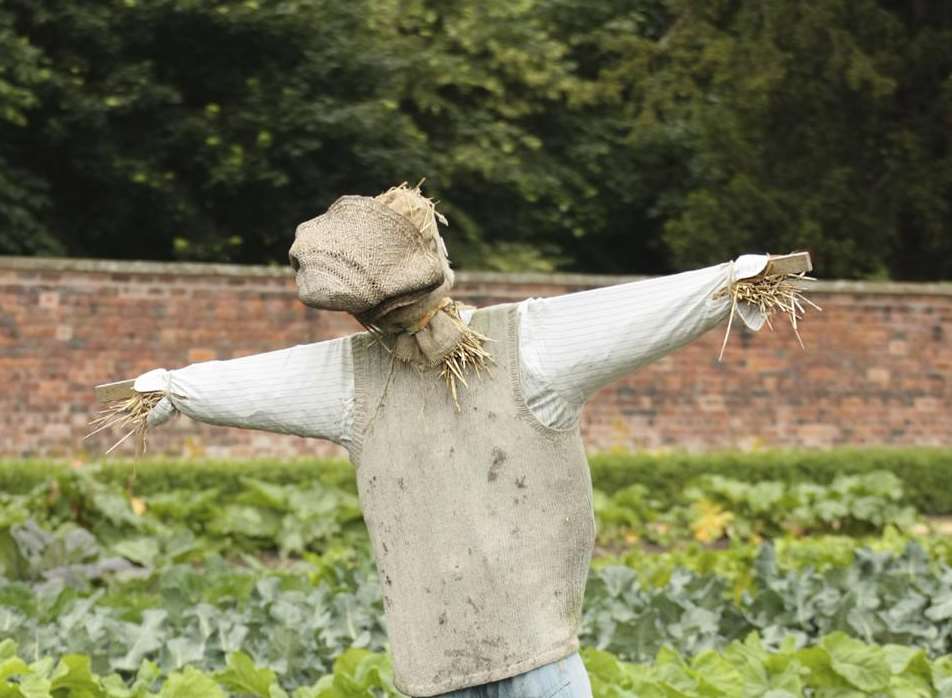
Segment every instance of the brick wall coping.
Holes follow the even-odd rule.
[[[0,256],[0,270],[52,272],[75,272],[112,274],[278,278],[290,276],[290,269],[285,266],[139,261],[69,258]],[[522,273],[479,271],[461,271],[456,274],[458,282],[468,284],[550,285],[596,287],[649,278],[643,275],[622,275],[563,273]],[[812,291],[832,293],[903,295],[952,295],[952,282],[915,282],[822,280],[808,285]]]

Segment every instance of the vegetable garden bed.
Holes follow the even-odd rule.
[[[202,466],[191,476],[186,465],[155,463],[140,467],[132,487],[113,470],[63,467],[17,493],[0,493],[0,696],[63,697],[350,696],[393,695],[380,593],[352,481],[289,464],[275,482],[260,479],[270,471],[240,466],[226,479],[227,465]],[[942,533],[929,530],[892,472],[873,471],[820,483],[697,477],[676,497],[659,501],[637,484],[595,497],[600,546],[587,587],[581,637],[595,696],[952,696],[952,542]]]

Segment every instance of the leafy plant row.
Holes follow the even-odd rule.
[[[915,698],[952,694],[952,656],[930,660],[922,650],[889,644],[881,646],[867,644],[835,632],[806,648],[789,641],[770,651],[755,632],[740,641],[733,642],[720,652],[705,651],[687,659],[668,647],[662,647],[652,662],[641,664],[626,663],[610,653],[585,646],[581,652],[596,698],[795,698],[803,695],[852,698],[865,696]],[[238,696],[261,698],[365,698],[402,695],[394,688],[388,655],[353,647],[340,654],[331,671],[312,684],[288,690],[269,667],[258,665],[243,652],[230,652],[222,669],[206,673],[189,665],[163,678],[159,667],[145,659],[128,678],[114,672],[103,676],[93,671],[89,657],[75,654],[62,656],[58,661],[47,655],[29,662],[19,656],[17,644],[9,640],[0,643],[0,694],[6,698],[222,698]]]
[[[166,676],[152,660],[140,660],[128,678],[117,672],[102,675],[94,670],[90,657],[80,654],[63,655],[57,662],[48,654],[28,662],[18,655],[18,645],[11,640],[0,641],[0,696],[7,698],[225,698],[232,696],[271,698],[370,698],[381,695],[401,696],[393,685],[388,656],[357,648],[347,649],[328,672],[311,685],[297,687],[289,692],[282,686],[273,670],[256,664],[243,652],[229,652],[224,667],[207,673],[188,664]]]
[[[223,668],[228,653],[240,651],[277,672],[285,686],[296,687],[314,683],[346,647],[357,646],[379,652],[387,646],[379,583],[367,553],[340,548],[280,570],[267,569],[250,557],[245,568],[210,555],[201,566],[174,564],[154,569],[124,569],[91,581],[74,572],[48,577],[43,582],[14,582],[0,585],[0,637],[13,638],[32,652],[89,655],[95,672],[129,672],[149,658],[167,675],[191,664],[209,672]],[[642,580],[632,568],[614,565],[592,571],[588,581],[581,632],[584,644],[612,652],[625,661],[650,661],[665,644],[687,656],[723,647],[755,630],[772,649],[787,641],[803,647],[836,630],[865,641],[919,647],[935,658],[952,651],[952,567],[930,558],[920,546],[911,543],[900,555],[858,548],[850,565],[786,569],[778,564],[773,546],[763,545],[753,562],[751,580],[739,594],[733,579],[675,568],[661,587]]]
[[[81,469],[45,482],[24,494],[0,493],[0,575],[21,579],[35,578],[59,566],[83,566],[87,573],[104,557],[108,568],[133,564],[151,566],[197,558],[214,551],[264,552],[286,557],[322,551],[335,544],[366,545],[367,537],[356,496],[345,489],[317,481],[295,484],[277,484],[246,476],[238,477],[239,489],[171,490],[145,496],[96,477],[97,471]],[[641,485],[632,485],[610,497],[596,491],[595,503],[600,543],[618,549],[646,540],[666,545],[692,539],[707,542],[723,539],[755,541],[780,535],[839,531],[856,535],[881,532],[887,525],[908,528],[915,519],[912,509],[901,504],[901,484],[889,472],[840,477],[828,486],[803,483],[789,487],[778,482],[746,483],[714,476],[696,480],[677,505],[666,509]]]
[[[627,566],[636,571],[641,582],[649,587],[665,586],[677,570],[684,569],[699,574],[714,574],[725,579],[731,587],[734,599],[755,586],[756,563],[762,544],[733,541],[725,547],[688,543],[657,552],[650,552],[640,548],[632,548],[619,555],[607,555],[595,558],[591,564],[597,569],[615,565]],[[929,559],[937,563],[952,564],[952,538],[940,535],[924,536],[910,536],[888,525],[880,535],[859,537],[831,534],[802,537],[783,536],[770,540],[779,569],[787,571],[810,569],[822,571],[850,566],[855,562],[857,551],[864,549],[880,553],[902,554],[912,540],[925,551]]]
[[[677,568],[663,587],[646,586],[630,567],[606,566],[591,575],[587,585],[582,636],[588,645],[613,652],[626,661],[648,661],[666,644],[687,655],[719,648],[756,630],[771,647],[791,640],[801,647],[837,630],[867,642],[894,643],[918,647],[937,657],[952,652],[952,567],[931,561],[920,546],[911,542],[901,555],[857,549],[852,565],[819,571],[809,566],[801,570],[784,570],[778,566],[772,545],[763,545],[756,559],[750,588],[733,598],[729,580],[713,574],[699,574]]]
[[[747,482],[715,475],[703,476],[692,482],[671,506],[663,506],[643,484],[633,484],[610,496],[596,491],[594,501],[602,542],[609,545],[618,540],[629,543],[645,540],[666,545],[690,537],[702,542],[712,542],[725,538],[757,541],[786,534],[796,536],[837,532],[858,535],[880,532],[887,526],[909,529],[917,522],[915,510],[903,503],[902,482],[889,471],[877,471],[862,475],[837,477],[828,485],[804,482],[789,485],[779,481]]]
[[[720,651],[706,650],[687,659],[666,646],[661,649],[651,663],[639,664],[626,663],[609,653],[588,648],[582,652],[596,698],[797,698],[804,696],[823,698],[858,698],[864,696],[903,698],[923,698],[952,695],[952,657],[946,655],[931,662],[922,650],[893,644],[879,646],[865,643],[836,631],[807,647],[800,647],[792,639],[771,650],[767,648],[756,633],[731,643]]]
[[[280,675],[286,688],[315,683],[347,647],[361,647],[381,651],[387,646],[379,584],[368,556],[342,550],[310,564],[302,563],[283,571],[239,567],[212,555],[198,568],[190,564],[173,564],[141,576],[122,571],[105,585],[78,578],[56,577],[36,586],[19,582],[0,585],[0,637],[16,641],[30,656],[80,654],[88,657],[92,670],[102,674],[135,672],[144,660],[154,663],[164,677],[193,666],[209,672],[225,668],[227,655],[240,650]]]
[[[86,573],[102,557],[109,568],[133,563],[149,567],[201,557],[218,551],[275,553],[283,557],[299,556],[306,551],[323,551],[333,544],[366,545],[367,535],[355,494],[316,481],[295,485],[280,485],[242,476],[240,491],[227,493],[215,488],[197,491],[175,490],[143,497],[123,489],[114,483],[97,479],[93,470],[78,470],[41,484],[26,494],[0,493],[0,575],[16,578],[34,578],[59,566],[77,568],[84,564]]]

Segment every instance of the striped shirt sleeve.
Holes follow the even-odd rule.
[[[163,390],[175,410],[201,422],[327,439],[345,447],[349,446],[352,416],[353,376],[350,336],[227,360],[196,363],[176,370],[155,370],[138,377],[136,390]]]
[[[538,418],[550,426],[564,428],[573,425],[585,402],[598,390],[618,378],[683,346],[728,318],[732,301],[725,295],[714,299],[713,294],[733,280],[760,274],[767,264],[767,255],[744,255],[735,261],[677,274],[545,298],[531,298],[520,304],[520,327],[521,367],[527,402]],[[755,307],[737,308],[741,319],[750,329],[759,330],[764,321]]]

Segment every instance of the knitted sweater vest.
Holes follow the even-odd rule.
[[[494,340],[486,345],[497,361],[488,374],[469,377],[460,394],[461,413],[456,410],[446,386],[435,371],[421,371],[393,360],[388,351],[364,332],[353,336],[355,382],[354,435],[350,455],[356,469],[359,498],[371,539],[382,589],[396,688],[411,696],[428,696],[511,677],[576,652],[584,591],[595,535],[590,475],[578,427],[556,430],[541,424],[526,406],[520,385],[516,304],[502,304],[474,311],[470,326]]]

